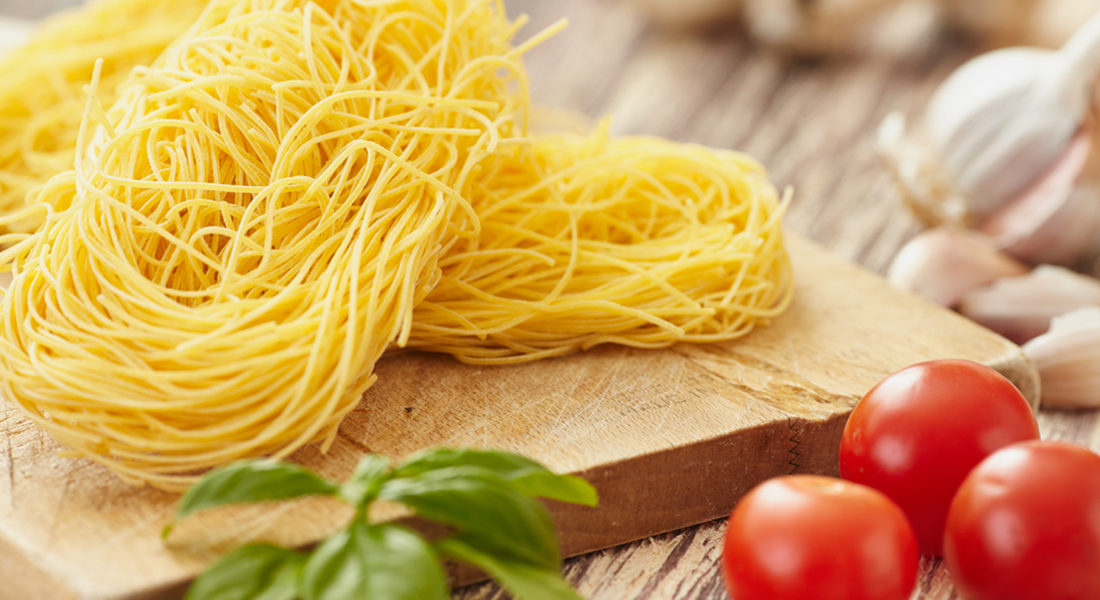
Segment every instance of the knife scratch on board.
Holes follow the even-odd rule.
[[[555,405],[558,406],[557,414],[553,421],[555,425],[562,419],[571,402],[576,396],[576,391],[582,382],[577,377],[569,391],[557,391],[528,400],[509,411],[498,414],[501,421],[518,415],[523,418],[532,426],[536,425],[538,411],[534,409],[544,404],[550,404],[546,412],[552,411]]]
[[[601,378],[601,383],[609,379],[606,385],[594,401],[589,403],[563,422],[555,423],[551,430],[551,435],[561,435],[568,429],[570,425],[590,412],[594,417],[598,414],[604,400],[609,394],[613,385],[617,379],[613,373]],[[579,431],[573,435],[582,435]]]
[[[106,538],[100,543],[91,548],[91,552],[105,554],[111,549],[124,541],[134,538],[144,538],[148,536],[150,531],[159,531],[159,526],[168,521],[170,517],[168,511],[155,511],[143,518],[132,522],[116,533]]]
[[[745,416],[750,414],[753,408],[759,403],[759,399],[755,393],[747,393],[750,400],[744,408],[737,416],[736,420],[741,421]]]
[[[535,408],[547,403],[552,403],[555,399],[562,398],[561,408],[559,412],[559,416],[565,409],[569,401],[572,397],[571,393],[561,392],[557,392],[533,399],[527,400],[523,403],[517,403],[516,407],[510,410],[498,414],[501,421],[518,415],[533,423],[534,420],[532,414],[537,412]],[[573,386],[575,391],[577,386]]]
[[[29,422],[16,416],[15,409],[8,407],[0,407],[0,419],[4,423],[6,447],[5,454],[8,464],[9,508],[15,509],[15,490],[16,484],[15,471],[16,467],[15,456],[19,456],[23,462],[28,462],[27,458],[41,455],[49,450],[49,448],[38,450],[31,448],[32,444],[43,445],[42,436],[46,435]]]
[[[561,420],[567,408],[572,400],[575,396],[576,391],[580,384],[579,377],[568,394],[558,394],[561,398],[560,409],[557,414],[552,423],[551,428],[555,427]]]
[[[669,397],[665,412],[662,418],[655,428],[653,433],[656,433],[660,431],[665,423],[671,411],[672,406],[676,403],[676,400],[682,379],[684,370],[684,362],[678,362],[678,369],[675,381]]]
[[[618,373],[622,370],[623,360],[617,360],[612,368],[606,370],[602,374],[593,387],[597,388],[603,386],[601,393],[596,397],[594,401],[583,407],[570,417],[563,422],[560,418],[556,419],[550,429],[550,435],[556,435],[560,434],[562,429],[566,428],[579,418],[583,417],[586,413],[597,414],[604,400],[610,393],[614,385],[618,380]]]
[[[795,375],[801,375],[801,373],[797,354],[792,340],[791,340],[789,336],[787,338],[787,343],[792,360],[794,372]]]
[[[698,367],[709,376],[740,389],[750,390],[755,387],[766,388],[775,378],[778,373],[787,376],[794,374],[785,372],[782,368],[771,363],[745,354],[739,353],[734,348],[722,347],[727,356],[718,356],[703,346],[681,350],[675,346],[671,349],[693,365]],[[709,360],[702,360],[693,353],[699,351]],[[736,369],[736,382],[729,373],[729,369]],[[711,364],[710,359],[714,359],[718,366]],[[746,375],[752,378],[746,382]]]

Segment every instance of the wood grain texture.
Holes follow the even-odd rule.
[[[750,152],[764,163],[781,186],[793,185],[797,194],[787,219],[788,228],[814,239],[841,256],[880,273],[917,226],[902,210],[891,182],[877,163],[870,134],[888,110],[915,111],[947,73],[976,50],[964,43],[900,22],[875,52],[828,62],[788,62],[744,41],[736,30],[696,35],[668,35],[649,26],[625,0],[505,0],[511,14],[530,13],[528,34],[564,16],[571,20],[571,28],[529,56],[534,97],[541,103],[577,110],[593,117],[613,115],[616,134],[650,134]],[[866,287],[896,301],[888,320],[877,321],[835,313],[821,322],[820,344],[837,355],[828,367],[815,372],[816,348],[783,338],[779,327],[771,329],[779,369],[795,368],[780,388],[766,386],[774,364],[736,361],[714,348],[676,348],[665,360],[682,374],[676,381],[700,384],[710,397],[688,399],[719,406],[718,397],[746,402],[736,385],[764,385],[768,413],[761,421],[741,420],[756,436],[739,449],[743,457],[767,457],[749,474],[742,459],[721,467],[735,483],[700,478],[714,451],[730,456],[721,438],[707,437],[705,413],[681,420],[685,406],[678,387],[651,387],[641,400],[628,385],[639,357],[623,360],[615,353],[654,354],[604,349],[583,357],[590,373],[572,382],[603,399],[599,405],[583,404],[533,436],[542,445],[565,442],[549,453],[552,466],[583,471],[584,437],[568,435],[568,427],[589,412],[614,406],[588,434],[599,437],[628,417],[640,419],[656,436],[695,435],[694,453],[675,461],[652,461],[643,485],[668,492],[665,509],[632,516],[652,531],[662,530],[686,502],[696,507],[691,521],[704,524],[570,559],[565,574],[589,599],[726,599],[717,570],[724,522],[718,519],[753,480],[777,473],[835,470],[835,442],[847,410],[860,392],[888,371],[943,350],[905,337],[925,329],[921,301],[891,293],[879,280],[860,276]],[[41,575],[56,577],[63,555],[75,551],[61,534],[75,515],[94,511],[129,524],[108,533],[88,529],[77,534],[94,547],[79,560],[98,558],[116,565],[87,569],[139,573],[168,564],[181,577],[240,534],[294,541],[304,534],[292,525],[303,520],[316,524],[314,535],[342,518],[331,506],[308,504],[281,508],[282,518],[270,523],[263,512],[244,510],[214,539],[200,533],[206,522],[178,531],[177,552],[168,558],[146,536],[165,521],[173,498],[119,488],[94,467],[53,458],[49,441],[16,417],[0,416],[0,487],[0,515],[20,514],[15,525],[26,526],[27,513],[49,520],[52,526],[31,536],[0,532],[0,556],[17,536],[26,561],[0,560],[0,598],[104,597],[103,590],[44,590]],[[436,430],[449,443],[484,443],[500,424],[480,414],[433,411],[418,391],[401,409],[345,427],[326,469],[334,476],[344,475],[365,442],[375,449],[376,422],[403,434],[410,427]],[[1042,413],[1043,436],[1100,445],[1096,413]],[[829,338],[853,323],[895,332],[886,339],[901,351],[882,363],[870,364],[882,351],[877,345],[839,351]],[[640,474],[637,464],[623,461],[614,468],[587,471],[604,493],[605,507],[634,500],[616,488]],[[608,541],[602,525],[559,513],[559,521],[578,524],[563,533],[570,549],[598,547]],[[942,600],[955,597],[949,579],[937,563],[926,563],[915,598]],[[462,390],[495,399],[516,432],[524,427],[526,413],[489,381],[476,381]],[[0,14],[36,17],[72,0],[0,0]],[[384,364],[382,369],[439,375],[448,366],[446,359],[429,359],[421,365]],[[984,335],[960,318],[933,311],[965,343]],[[458,590],[456,600],[502,598],[501,590],[487,583]],[[172,597],[182,588],[168,580],[159,586],[129,589],[129,597]],[[567,412],[574,397],[559,390],[525,399]],[[54,486],[54,495],[29,507],[18,495],[22,485]],[[109,557],[121,548],[140,556],[130,565]],[[15,467],[16,455],[31,454],[35,462]],[[54,478],[38,479],[35,469],[54,470]],[[835,385],[850,374],[849,388]],[[395,453],[409,448],[396,439]],[[1001,366],[1011,372],[1014,358]]]

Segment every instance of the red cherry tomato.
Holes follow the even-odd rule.
[[[856,406],[843,432],[840,449],[841,477],[880,490],[904,510],[913,526],[923,553],[940,556],[947,511],[957,489],[971,469],[995,451],[1016,442],[1039,439],[1039,432],[1036,420],[1026,400],[1012,384],[997,372],[980,364],[961,360],[939,360],[914,365],[891,375],[874,387]]]
[[[945,559],[953,580],[966,600],[1094,600],[1100,598],[1100,457],[1084,448],[1060,442],[1031,442],[1012,446],[993,454],[972,471],[961,487],[950,508],[945,537]]]
[[[750,491],[735,508],[728,524],[722,561],[723,575],[731,596],[738,600],[907,600],[915,584],[919,558],[916,540],[903,512],[883,495],[871,489],[838,479],[815,476],[790,476],[769,480]]]

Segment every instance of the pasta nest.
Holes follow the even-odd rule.
[[[15,277],[0,303],[0,393],[75,455],[98,461],[128,481],[178,491],[205,469],[249,456],[285,457],[309,442],[331,443],[341,422],[375,379],[374,365],[388,349],[402,347],[449,353],[468,362],[505,363],[562,355],[607,342],[646,347],[737,338],[780,313],[791,300],[791,272],[779,225],[784,206],[762,168],[746,156],[643,138],[612,140],[606,125],[587,135],[530,137],[524,120],[531,111],[521,56],[550,32],[517,47],[510,42],[521,23],[508,21],[499,2],[480,0],[215,0],[151,64],[135,66],[116,90],[104,93],[106,66],[97,68],[74,142],[76,165],[27,192],[27,207],[2,217],[0,265]],[[33,233],[20,233],[17,223],[42,223]]]

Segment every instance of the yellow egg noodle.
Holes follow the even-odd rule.
[[[759,165],[742,155],[648,139],[610,140],[604,127],[589,136],[529,137],[524,122],[530,111],[522,54],[551,32],[516,47],[510,41],[523,22],[509,22],[499,0],[213,0],[191,28],[149,66],[134,67],[110,105],[102,78],[93,80],[78,134],[75,170],[61,172],[26,195],[29,207],[0,217],[0,228],[35,219],[44,223],[36,232],[1,234],[0,270],[11,269],[15,280],[0,302],[0,392],[74,454],[98,461],[131,482],[178,490],[204,469],[248,456],[285,456],[311,441],[330,443],[340,422],[374,380],[373,366],[387,348],[408,347],[450,354],[469,362],[512,362],[565,354],[610,341],[640,347],[733,339],[784,310],[791,298],[791,271],[779,224],[783,206]]]
[[[408,336],[412,310],[438,279],[437,257],[463,235],[478,234],[463,192],[472,171],[514,127],[511,120],[525,100],[518,55],[507,41],[513,30],[496,5],[436,0],[337,3],[331,15],[315,4],[280,0],[215,0],[194,27],[148,68],[136,68],[74,174],[61,174],[45,186],[42,196],[76,195],[71,210],[51,213],[38,233],[4,251],[16,276],[0,307],[0,391],[73,452],[99,461],[126,478],[170,489],[184,486],[195,471],[251,455],[284,456],[311,440],[331,439],[337,425],[373,381],[373,365],[390,342]]]
[[[133,66],[149,64],[198,17],[208,0],[100,0],[82,8],[60,14],[44,22],[26,45],[5,54],[0,60],[0,213],[9,213],[21,207],[28,191],[59,172],[72,169],[77,137],[85,102],[82,88],[88,84],[97,58],[104,58],[99,97],[107,104],[113,101],[115,91]],[[40,223],[34,218],[13,224],[8,228],[23,231],[36,227]]]
[[[780,228],[781,204],[763,169],[747,156],[653,139],[608,139],[606,123],[593,136],[547,136],[522,147],[505,149],[492,176],[479,180],[470,199],[481,221],[482,235],[462,242],[440,261],[444,277],[415,310],[409,347],[448,353],[471,363],[508,363],[562,355],[608,342],[643,348],[663,347],[680,341],[709,342],[733,339],[784,311],[793,294],[792,275]]]

